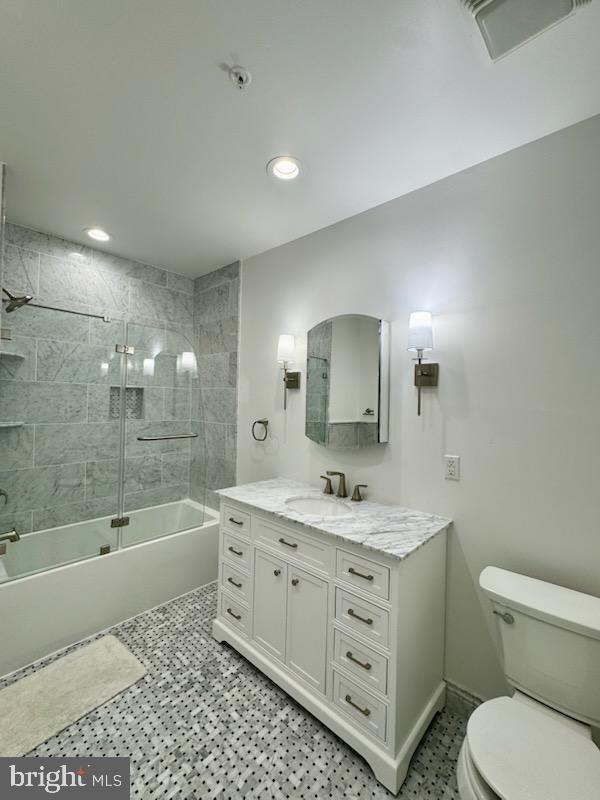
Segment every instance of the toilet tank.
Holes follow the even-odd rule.
[[[494,567],[486,567],[480,575],[480,586],[491,601],[491,612],[495,615],[500,633],[504,660],[504,671],[508,682],[518,690],[573,718],[600,728],[600,598],[595,597]]]

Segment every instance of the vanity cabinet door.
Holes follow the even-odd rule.
[[[287,571],[288,597],[286,665],[319,692],[325,693],[328,586],[327,582],[289,565]]]
[[[287,568],[286,564],[277,558],[256,549],[254,564],[254,592],[253,637],[255,641],[277,659],[284,661],[285,657],[286,631],[286,588]]]

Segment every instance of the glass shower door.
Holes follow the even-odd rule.
[[[117,530],[110,525],[118,510],[119,452],[121,425],[114,398],[120,390],[123,357],[114,346],[124,338],[124,322],[108,322],[88,314],[41,307],[31,303],[2,314],[3,337],[0,341],[0,523],[0,582],[101,554],[117,547]]]
[[[124,442],[123,509],[130,522],[122,530],[122,542],[126,546],[202,525],[204,521],[204,493],[202,477],[204,450],[204,436],[195,410],[199,394],[197,362],[191,329],[168,324],[155,326],[128,322],[126,335],[128,347],[134,349],[126,357],[126,382],[124,408],[125,423]]]

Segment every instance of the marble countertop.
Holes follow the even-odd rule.
[[[404,559],[434,536],[448,528],[451,523],[450,519],[398,506],[390,506],[367,501],[357,503],[349,500],[339,500],[331,495],[325,495],[317,489],[302,483],[286,479],[280,478],[217,490],[221,497],[270,513],[283,520],[298,523],[311,530],[326,533],[339,539],[357,544],[400,560]],[[293,511],[285,502],[295,497],[326,498],[344,504],[351,511],[347,517],[325,517]]]

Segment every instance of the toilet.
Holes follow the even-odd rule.
[[[482,704],[471,715],[457,765],[458,788],[461,800],[593,800],[600,798],[600,750],[592,740],[592,728],[600,728],[600,599],[495,567],[487,567],[480,575],[480,586],[488,597],[500,632],[506,680],[514,689],[513,696],[496,698]]]

